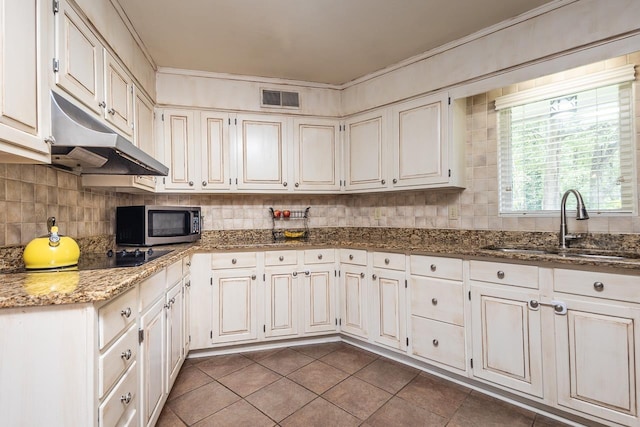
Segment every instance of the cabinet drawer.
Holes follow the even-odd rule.
[[[166,281],[165,270],[163,269],[140,283],[140,311],[144,311],[149,306],[164,294],[166,286]]]
[[[636,276],[588,271],[584,271],[560,269],[554,269],[554,291],[587,296],[632,302],[640,302],[640,277]]]
[[[100,426],[109,427],[117,425],[120,420],[124,421],[129,420],[131,416],[131,412],[136,410],[137,404],[137,368],[135,360],[125,375],[108,396],[99,408],[99,414]]]
[[[452,282],[448,282],[436,279],[432,279],[412,276],[410,280],[411,286],[411,314],[431,319],[454,324],[461,326],[464,324],[464,296],[462,283]]]
[[[527,265],[500,263],[477,261],[470,261],[469,265],[470,271],[470,279],[472,280],[496,283],[538,289],[538,267]]]
[[[373,258],[373,266],[377,268],[391,269],[396,270],[405,270],[406,257],[404,254],[375,252]]]
[[[314,250],[304,250],[304,264],[310,264],[331,263],[335,262],[335,249],[316,249]]]
[[[99,384],[98,388],[100,399],[108,391],[127,368],[135,362],[138,348],[138,332],[136,327],[132,326],[126,333],[111,346],[107,348],[104,354],[99,357]]]
[[[353,264],[360,265],[367,265],[367,253],[365,250],[347,249],[341,249],[340,252],[340,262],[343,263]]]
[[[99,309],[98,313],[99,333],[99,348],[102,349],[126,328],[134,322],[137,316],[137,289],[135,288],[128,291],[103,307]]]
[[[267,251],[265,254],[265,265],[269,266],[280,265],[293,265],[297,264],[297,252],[294,250],[286,250],[282,251]]]
[[[418,275],[430,277],[441,278],[452,280],[462,280],[462,259],[436,257],[415,255],[410,255],[410,271],[412,275]]]
[[[464,328],[462,327],[422,318],[417,316],[411,316],[412,354],[416,356],[448,365],[461,370],[465,370],[466,366]]]
[[[214,253],[212,256],[212,268],[215,269],[242,268],[253,267],[257,266],[257,256],[256,252],[241,252],[237,253]]]
[[[166,268],[166,282],[167,286],[171,286],[178,282],[183,277],[182,270],[182,260],[173,263]]]

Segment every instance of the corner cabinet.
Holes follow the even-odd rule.
[[[0,0],[0,50],[1,54],[0,65],[0,160],[14,162],[19,161],[48,163],[50,159],[50,149],[43,136],[41,103],[49,100],[43,97],[44,92],[40,84],[41,79],[40,64],[40,52],[42,32],[40,26],[41,7],[44,3],[34,0]]]

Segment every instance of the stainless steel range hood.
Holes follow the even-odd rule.
[[[72,172],[84,174],[119,175],[143,175],[166,176],[168,172],[168,168],[99,121],[58,94],[51,92],[51,107],[52,133],[54,140],[51,147],[51,154],[52,164]]]

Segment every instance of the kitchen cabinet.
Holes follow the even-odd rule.
[[[363,250],[345,249],[340,249],[340,332],[366,339],[368,338],[368,316],[369,276],[367,273],[367,252]]]
[[[371,331],[373,342],[398,350],[406,350],[406,301],[405,288],[407,284],[405,272],[406,266],[405,254],[373,252],[373,261],[372,288],[373,293],[372,306],[373,327]]]
[[[231,139],[230,128],[231,118],[229,114],[210,111],[200,113],[201,133],[199,138],[200,142],[199,146],[201,150],[200,156],[200,190],[228,190],[232,187],[231,168]]]
[[[174,285],[168,284],[172,287],[167,291],[165,299],[166,326],[166,342],[167,380],[166,391],[170,390],[177,376],[185,356],[183,335],[184,329],[184,289],[181,277]]]
[[[105,120],[131,140],[133,139],[133,82],[125,70],[113,57],[110,53],[105,50],[104,52],[105,58],[104,62],[105,78]]]
[[[264,272],[265,284],[265,317],[264,332],[265,338],[276,338],[299,335],[299,284],[298,277],[306,272],[298,270],[297,252],[292,250],[284,250],[282,251],[270,251],[265,253],[265,268]]]
[[[294,191],[339,191],[341,186],[341,149],[338,121],[329,119],[297,118],[293,120],[294,132],[293,145],[294,153]]]
[[[0,5],[0,41],[2,46],[0,64],[0,158],[13,161],[20,160],[48,162],[50,150],[48,144],[44,141],[41,114],[41,97],[44,92],[39,82],[41,61],[40,50],[42,33],[40,25],[41,3],[35,0],[1,0]]]
[[[409,354],[447,369],[466,371],[465,326],[465,305],[462,260],[458,259],[411,255],[409,258],[411,275],[409,282]]]
[[[336,332],[337,328],[336,308],[336,295],[335,288],[336,276],[335,249],[304,250],[304,272],[300,279],[303,289],[303,309],[304,313],[303,332],[305,334]]]
[[[190,349],[195,350],[212,347],[214,313],[213,287],[214,279],[212,271],[212,260],[217,258],[218,253],[211,254],[209,253],[197,253],[192,255],[191,260],[190,272],[191,280],[189,306],[189,325]]]
[[[164,189],[169,191],[176,190],[194,190],[197,178],[196,171],[196,160],[195,145],[196,143],[194,131],[194,112],[189,110],[174,110],[168,109],[163,112],[162,117],[164,133],[165,163],[167,163],[169,168],[169,176],[163,179]]]
[[[529,301],[540,301],[538,286],[538,268],[534,266],[476,261],[470,261],[471,322],[472,326],[473,362],[473,376],[489,382],[538,397],[543,397],[542,346],[541,321],[540,311],[529,309]]]
[[[243,190],[286,191],[289,187],[289,146],[288,141],[292,140],[289,134],[290,128],[286,117],[280,116],[254,115],[244,114],[237,117],[237,188]]]
[[[640,320],[640,302],[634,289],[638,277],[608,273],[555,269],[554,274],[554,299],[566,304],[566,313],[554,312],[556,352],[558,405],[625,425],[638,425],[639,362],[638,357],[640,339],[638,327]]]
[[[184,343],[183,348],[184,350],[183,359],[186,359],[190,349],[191,337],[190,333],[191,327],[191,313],[190,315],[191,307],[191,256],[183,257],[183,285],[184,289],[183,302],[183,337]]]
[[[387,158],[389,115],[388,110],[380,109],[374,111],[349,118],[345,122],[344,158],[345,162],[345,190],[350,191],[382,189],[387,187]]]

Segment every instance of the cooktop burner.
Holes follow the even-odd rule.
[[[137,249],[132,249],[108,250],[106,254],[92,253],[83,253],[80,257],[78,265],[78,269],[83,270],[128,267],[135,267],[158,258],[171,252],[171,250],[155,250],[151,248]]]

